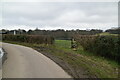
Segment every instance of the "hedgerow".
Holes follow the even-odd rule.
[[[84,49],[85,50],[100,56],[115,60],[119,61],[118,60],[118,59],[120,56],[120,36],[100,36],[86,35],[78,35],[74,37],[78,45],[80,44]]]
[[[30,43],[43,44],[53,44],[54,42],[54,38],[50,36],[40,35],[3,35],[2,38],[3,42],[5,40],[10,41],[23,42]]]

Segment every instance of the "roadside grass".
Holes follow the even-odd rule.
[[[54,45],[38,44],[31,44],[18,42],[4,41],[5,42],[9,43],[22,45],[26,46],[31,47],[39,51],[40,52],[41,52],[48,57],[49,57],[58,64],[67,72],[75,78],[118,78],[118,67],[120,67],[120,65],[117,64],[117,62],[106,59],[103,57],[96,56],[91,53],[84,51],[84,50],[80,45],[79,48],[78,47],[77,51],[72,50],[71,47],[71,42],[68,40],[55,40],[55,44]]]
[[[116,77],[118,77],[118,67],[120,67],[120,65],[118,65],[118,63],[112,60],[107,59],[103,57],[97,56],[89,52],[85,51],[82,47],[83,46],[79,46],[77,50],[78,51],[75,51],[70,48],[72,46],[70,44],[72,43],[70,41],[62,40],[56,40],[56,44],[55,44],[57,47],[58,48],[65,50],[65,51],[73,53],[78,55],[79,56],[79,60],[82,60],[81,56],[82,58],[83,56],[83,62],[85,59],[86,65],[90,71],[91,68],[91,73],[92,71],[94,75],[94,73],[97,74],[97,78],[99,75],[99,77],[106,78],[115,77],[116,74]],[[114,73],[115,71],[115,74]]]
[[[57,47],[58,48],[63,49],[63,50],[71,52],[77,54],[75,53],[86,56],[90,58],[92,58],[92,60],[95,60],[96,62],[96,60],[100,62],[104,60],[105,63],[106,61],[113,66],[116,66],[114,67],[118,66],[118,63],[115,61],[109,59],[103,58],[105,57],[96,56],[95,54],[85,51],[82,46],[78,46],[77,50],[75,51],[71,49],[71,41],[69,40],[57,40],[56,39],[55,44]]]

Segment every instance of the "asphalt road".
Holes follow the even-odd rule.
[[[3,67],[3,72],[2,74],[3,78],[70,78],[70,77],[63,69],[50,59],[45,56],[42,54],[31,48],[23,46],[11,44],[5,43],[3,43],[3,47],[8,54],[7,55],[7,60],[4,62]]]
[[[2,79],[2,61],[0,59],[0,80]],[[2,48],[2,44],[0,42],[0,48]],[[0,36],[1,38],[1,34]]]

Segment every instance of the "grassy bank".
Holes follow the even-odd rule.
[[[70,48],[71,46],[70,41],[64,40],[56,40],[54,45],[50,45],[40,44],[42,45],[36,44],[32,44],[16,42],[12,42],[4,41],[6,42],[16,44],[18,44],[31,47],[35,49],[45,55],[50,58],[58,64],[67,72],[71,75],[76,78],[117,78],[118,76],[118,70],[119,64],[118,66],[117,62],[105,59],[106,58],[95,56],[93,55],[88,52],[84,51],[82,47],[79,47],[76,52]]]

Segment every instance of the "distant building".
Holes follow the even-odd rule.
[[[14,29],[14,35],[16,35],[16,31]]]
[[[24,30],[18,29],[20,30],[12,30],[7,33],[9,34],[18,35],[22,34],[26,34],[26,31]]]
[[[0,29],[0,34],[7,34],[7,32],[5,31],[1,31]]]

